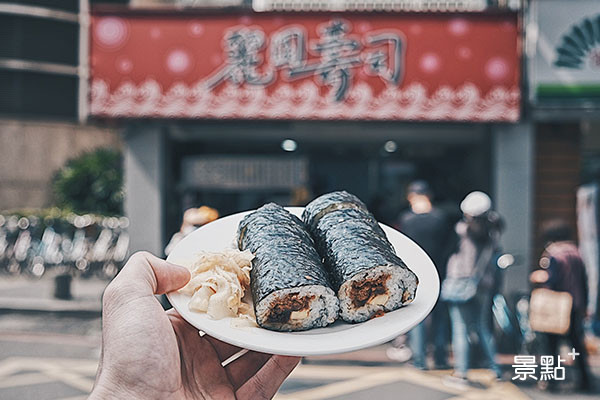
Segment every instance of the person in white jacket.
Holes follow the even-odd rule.
[[[448,261],[446,280],[466,283],[466,285],[453,285],[456,289],[469,287],[473,290],[462,290],[463,293],[444,293],[443,287],[443,296],[448,303],[452,330],[452,343],[454,358],[454,373],[450,380],[460,383],[466,383],[469,366],[470,347],[468,338],[474,333],[478,336],[489,368],[500,378],[502,373],[495,361],[496,350],[491,329],[492,301],[499,288],[499,269],[496,264],[496,258],[500,251],[499,240],[502,230],[502,221],[499,215],[491,209],[491,200],[488,195],[482,192],[472,192],[460,203],[464,218],[456,224],[456,231],[459,236],[459,249]],[[442,284],[448,289],[452,287],[446,281]]]

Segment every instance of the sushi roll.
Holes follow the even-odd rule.
[[[339,303],[330,285],[327,273],[314,246],[314,242],[306,230],[301,220],[277,204],[268,203],[245,217],[238,226],[237,243],[240,250],[250,250],[254,255],[251,272],[251,287],[256,318],[258,325],[267,329],[279,331],[297,331],[326,326],[335,321],[338,315]]]
[[[323,259],[340,302],[340,315],[344,321],[353,323],[361,322],[386,312],[394,310],[413,301],[418,283],[417,277],[396,254],[390,242],[374,217],[356,196],[342,191],[323,195],[308,204],[302,216],[303,220],[314,240],[320,255]]]

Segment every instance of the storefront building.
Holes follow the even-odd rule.
[[[9,210],[47,207],[52,204],[53,196],[51,183],[54,174],[64,163],[86,151],[101,147],[120,148],[119,133],[111,127],[101,124],[80,124],[87,116],[87,58],[84,46],[80,49],[78,43],[85,43],[88,36],[89,5],[97,4],[96,0],[49,1],[45,0],[13,1],[0,1],[0,210]],[[125,0],[112,0],[116,4]]]
[[[247,9],[209,10],[119,10],[98,8],[93,12],[91,30],[90,118],[126,120],[126,210],[131,222],[132,250],[148,249],[161,255],[168,236],[177,230],[184,208],[206,204],[215,207],[224,215],[276,201],[288,205],[302,205],[321,193],[345,188],[361,197],[381,220],[390,224],[405,205],[404,192],[407,183],[416,178],[427,179],[435,189],[437,202],[454,212],[458,203],[471,189],[489,191],[507,222],[505,249],[525,260],[530,257],[533,186],[533,124],[523,120],[521,99],[520,20],[516,12],[423,13],[411,12],[253,12]],[[514,269],[506,280],[511,290],[526,289],[523,269]]]
[[[600,2],[592,0],[579,0],[572,2],[554,0],[532,1],[527,24],[529,77],[529,102],[535,126],[535,184],[534,251],[538,256],[544,245],[539,237],[540,228],[545,221],[554,218],[562,218],[571,224],[576,235],[587,269],[590,298],[589,308],[591,313],[597,310],[600,255],[598,248],[598,214],[600,182]]]

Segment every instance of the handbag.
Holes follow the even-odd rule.
[[[566,292],[560,292],[544,288],[533,289],[531,294],[529,308],[529,319],[530,325],[533,331],[560,335],[564,335],[569,332],[573,299],[570,293]]]
[[[459,277],[455,278],[451,277],[447,277],[442,283],[440,295],[440,299],[447,302],[460,304],[468,302],[476,296],[479,284],[482,279],[491,256],[493,252],[492,246],[487,246],[480,254],[477,260],[473,276],[465,277]]]

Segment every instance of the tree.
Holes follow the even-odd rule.
[[[57,206],[67,208],[78,213],[95,213],[107,215],[120,215],[123,211],[123,169],[121,152],[114,149],[102,148],[84,154],[68,161],[64,167],[57,172],[53,180],[53,189]]]

